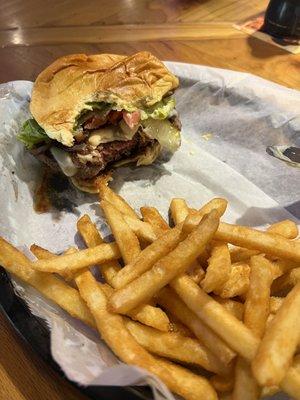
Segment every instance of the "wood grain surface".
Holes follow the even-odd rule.
[[[300,88],[300,55],[292,55],[274,46],[267,44],[236,30],[232,27],[233,23],[250,17],[265,10],[269,0],[100,0],[1,0],[0,5],[0,83],[18,79],[33,80],[41,70],[59,56],[72,53],[99,53],[104,52],[130,54],[140,50],[149,50],[163,60],[172,60],[218,67],[253,73],[262,77],[293,88]],[[0,315],[0,400],[28,400],[41,399],[46,400],[83,399],[82,395],[50,370],[16,335],[3,316]]]

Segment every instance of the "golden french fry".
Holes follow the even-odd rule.
[[[114,259],[118,259],[121,255],[117,246],[116,243],[104,243],[93,248],[89,249],[80,250],[74,254],[60,255],[54,258],[46,260],[40,260],[29,263],[32,269],[44,272],[49,272],[66,273],[73,272],[77,270],[97,264],[103,263]]]
[[[128,264],[123,268],[120,271],[113,279],[113,286],[118,289],[125,286],[140,276],[145,272],[151,269],[155,263],[165,256],[177,246],[179,242],[185,238],[180,229],[176,227],[168,231],[158,239],[142,251],[132,263]]]
[[[116,291],[109,300],[110,307],[114,312],[125,313],[140,304],[150,299],[162,288],[166,285],[178,274],[182,273],[194,262],[197,257],[203,250],[205,246],[212,238],[218,226],[219,220],[216,211],[213,210],[211,213],[204,217],[198,226],[193,232],[189,234],[187,238],[178,244],[176,248],[155,263],[153,267],[137,278],[126,286]]]
[[[101,236],[95,224],[91,221],[90,217],[86,214],[84,215],[78,219],[77,224],[77,228],[85,243],[89,248],[95,247],[103,243],[104,243],[104,241]]]
[[[273,279],[269,261],[261,255],[251,257],[250,264],[251,269],[250,278],[250,283],[244,307],[244,323],[257,337],[262,337],[265,331],[266,323],[270,310],[270,290]]]
[[[267,232],[274,234],[277,234],[284,237],[288,239],[293,239],[297,238],[298,234],[298,229],[297,225],[294,221],[288,220],[284,220],[273,224],[267,229]]]
[[[214,375],[214,376],[210,378],[210,382],[217,392],[228,392],[232,391],[234,383],[234,378],[233,374],[228,374],[224,376],[220,375]]]
[[[199,223],[203,217],[204,215],[209,214],[212,210],[216,210],[217,213],[219,218],[223,215],[226,210],[228,202],[224,199],[220,198],[214,198],[202,207],[202,208],[195,212],[190,212],[188,216],[184,221],[183,230],[189,232],[195,228]]]
[[[192,266],[188,269],[187,273],[191,278],[192,280],[198,284],[200,283],[205,275],[205,271],[204,270],[198,261],[197,261],[192,264]]]
[[[250,283],[244,307],[244,323],[257,337],[261,338],[264,333],[269,313],[270,295],[270,289],[273,277],[269,261],[261,255],[251,257],[250,266],[251,266]],[[234,389],[232,395],[232,400],[257,400],[259,397],[260,391],[256,381],[252,373],[249,362],[239,357],[236,364],[235,371],[235,378]]]
[[[131,318],[144,324],[153,327],[162,331],[169,331],[170,323],[168,316],[160,309],[149,304],[140,305],[140,306],[128,313]],[[85,215],[78,220],[77,227],[87,246],[91,247],[98,244],[96,243],[101,243],[102,239],[99,233],[89,216]],[[122,269],[116,260],[100,265],[101,272],[109,285],[112,285],[113,277]],[[104,285],[104,289],[111,290],[108,295],[111,295],[113,291]]]
[[[237,354],[217,335],[192,312],[171,288],[166,287],[159,292],[157,300],[160,305],[179,320],[192,331],[199,341],[203,344],[227,366]]]
[[[274,280],[273,284],[271,289],[272,295],[286,295],[299,281],[300,283],[300,267],[290,270],[290,271]]]
[[[123,215],[123,218],[128,225],[136,235],[141,241],[145,241],[146,243],[150,243],[154,242],[157,238],[158,237],[155,231],[150,223],[139,220],[135,219],[137,218],[132,218],[131,216]]]
[[[245,295],[247,293],[249,286],[249,282],[250,268],[248,264],[242,262],[240,263],[235,263],[231,265],[230,275],[229,278],[223,286],[220,291],[214,290],[218,295],[223,298],[228,298]]]
[[[182,275],[172,280],[170,284],[179,296],[194,313],[207,325],[216,333],[236,352],[249,360],[253,359],[258,347],[259,341],[245,325],[231,314],[220,304],[207,294],[186,275]]]
[[[177,225],[181,223],[185,220],[189,213],[189,209],[185,200],[181,198],[174,198],[171,200],[170,207],[170,211],[172,219],[175,225]]]
[[[31,244],[30,251],[35,255],[37,259],[43,259],[45,260],[57,257],[57,255],[35,244]],[[60,274],[67,282],[71,282],[72,281],[74,277],[74,273],[66,272],[68,273],[60,273]],[[73,247],[68,248],[63,254],[72,254],[78,251],[79,250]]]
[[[51,274],[38,272],[32,269],[30,262],[25,255],[8,243],[4,239],[0,238],[0,263],[6,270],[32,286],[40,292],[46,297],[58,305],[72,316],[81,320],[94,328],[95,324],[92,315],[79,295],[78,291],[67,284],[57,277]]]
[[[278,297],[272,296],[270,299],[270,313],[276,314],[281,306],[283,302],[284,298],[280,297]]]
[[[128,312],[127,315],[134,320],[151,327],[164,332],[168,332],[170,329],[170,321],[168,317],[164,311],[157,307],[155,307],[149,304],[143,304]],[[113,293],[113,289],[108,285],[102,285],[102,289],[108,299]]]
[[[190,211],[187,205],[185,200],[180,198],[173,198],[170,204],[170,211],[172,219],[175,225],[178,225],[183,223],[185,219],[188,215]],[[188,273],[191,278],[197,283],[199,284],[202,280],[205,274],[205,273],[200,263],[196,260],[193,264],[189,269]],[[200,258],[203,255],[199,255]]]
[[[222,290],[223,287],[229,279],[231,274],[231,262],[229,250],[227,245],[222,243],[216,243],[213,247],[211,252],[211,256],[208,261],[208,265],[204,279],[201,282],[201,287],[208,293],[215,291],[217,292]]]
[[[229,299],[225,299],[215,295],[212,295],[213,299],[217,301],[220,304],[228,311],[238,319],[241,320],[243,320],[244,309],[244,305],[241,303],[235,300]]]
[[[217,400],[217,396],[214,390],[207,380],[189,371],[170,362],[152,356],[141,346],[136,341],[126,328],[122,316],[111,313],[108,309],[106,297],[100,284],[96,282],[90,272],[85,272],[80,274],[75,278],[81,295],[86,302],[94,317],[100,334],[103,339],[117,356],[123,361],[131,365],[135,365],[144,368],[157,376],[175,393],[188,400],[198,400],[202,398],[209,400]]]
[[[250,250],[245,248],[239,247],[235,247],[231,249],[230,250],[231,263],[244,262],[249,262],[249,260],[252,256],[260,254],[260,252],[256,250]]]
[[[175,316],[169,313],[167,314],[170,321],[169,333],[170,332],[178,333],[180,334],[187,337],[195,338],[195,336],[191,330],[186,326]]]
[[[185,337],[177,333],[165,333],[129,320],[125,322],[126,327],[140,345],[150,352],[170,359],[176,361],[188,363],[200,366],[209,371],[224,375],[228,370],[228,368],[222,364],[216,356],[215,356],[195,339]]]
[[[269,386],[278,385],[283,379],[298,345],[300,334],[300,281],[285,298],[282,305],[268,327],[256,354],[255,358],[252,363],[252,370],[255,377],[261,386]]]
[[[166,232],[165,231],[169,230],[170,228],[166,221],[164,219],[156,208],[152,207],[141,207],[140,210],[144,221],[150,223],[157,237],[158,237]]]
[[[258,400],[260,396],[260,390],[254,377],[252,373],[251,368],[248,361],[240,357],[239,356],[235,368],[235,377],[234,386],[232,394],[232,400]]]
[[[300,260],[300,242],[289,240],[278,235],[273,235],[266,232],[259,231],[248,227],[233,225],[225,223],[220,223],[217,231],[215,235],[215,239],[250,249],[257,250],[263,253],[292,261],[299,262]]]
[[[106,182],[100,180],[96,183],[98,184],[100,202],[103,200],[107,201],[113,205],[120,212],[125,215],[131,216],[133,218],[139,219],[138,215],[136,213],[132,207],[119,195],[109,188]]]
[[[108,201],[102,200],[100,204],[103,211],[120,250],[123,259],[126,264],[131,262],[138,256],[141,251],[140,245],[138,239],[134,233],[125,221],[122,216],[121,212],[117,209],[110,203]]]
[[[36,244],[32,244],[30,247],[30,251],[35,255],[37,259],[49,259],[53,257],[55,257],[55,255],[51,252],[46,249],[45,249],[40,246]]]
[[[267,232],[277,234],[288,239],[295,239],[298,235],[298,228],[296,224],[292,221],[288,220],[284,220],[277,223],[271,225],[267,228]],[[257,250],[250,250],[246,248],[237,247],[230,250],[231,258],[232,263],[243,261],[248,261],[248,259],[254,255],[258,255],[260,252]]]
[[[99,232],[96,227],[91,220],[89,216],[85,214],[77,221],[77,228],[85,243],[87,247],[92,248],[104,242]],[[109,261],[100,265],[100,270],[106,282],[111,285],[112,280],[115,275],[121,270],[121,267],[117,260],[112,260],[114,261]]]
[[[290,396],[294,399],[299,400],[300,400],[300,355],[297,355],[294,360],[292,365],[288,370],[283,381],[281,383],[281,388]]]

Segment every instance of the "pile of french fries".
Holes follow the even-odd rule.
[[[184,199],[172,199],[170,206],[172,228],[154,207],[142,207],[140,216],[102,180],[98,182],[101,208],[113,234],[114,242],[105,243],[88,214],[78,219],[77,228],[86,245],[86,249],[71,248],[59,256],[35,244],[30,247],[37,260],[32,262],[22,253],[0,237],[0,264],[9,272],[31,285],[74,317],[97,329],[101,337],[123,362],[141,367],[156,375],[175,393],[189,400],[213,399],[254,400],[283,391],[293,398],[300,400],[300,244],[297,225],[288,219],[272,225],[265,231],[219,222],[227,207],[227,200],[215,198],[198,210],[189,208]],[[96,280],[89,269],[96,264],[103,278],[101,282]]]

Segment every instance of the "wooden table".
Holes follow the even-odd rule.
[[[266,8],[267,0],[169,0],[60,0],[2,0],[0,4],[0,82],[19,79],[33,80],[40,71],[57,57],[70,53],[98,53],[105,52],[130,54],[143,49],[149,50],[162,59],[201,64],[249,72],[293,88],[300,88],[300,56],[292,55],[280,49],[248,36],[232,28],[233,23],[261,12]],[[21,342],[3,316],[0,316],[0,400],[26,400],[41,399],[45,400],[84,399],[80,393],[58,377]]]

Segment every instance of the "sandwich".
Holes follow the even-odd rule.
[[[140,52],[131,56],[108,54],[92,55],[78,54],[65,56],[57,60],[40,73],[34,84],[30,104],[31,118],[24,123],[17,137],[34,156],[44,163],[46,167],[54,171],[60,171],[71,179],[74,185],[85,192],[97,193],[96,179],[110,170],[131,163],[138,166],[152,164],[163,149],[173,153],[180,147],[180,134],[181,126],[175,107],[174,91],[178,86],[178,79],[158,59],[148,52]]]

